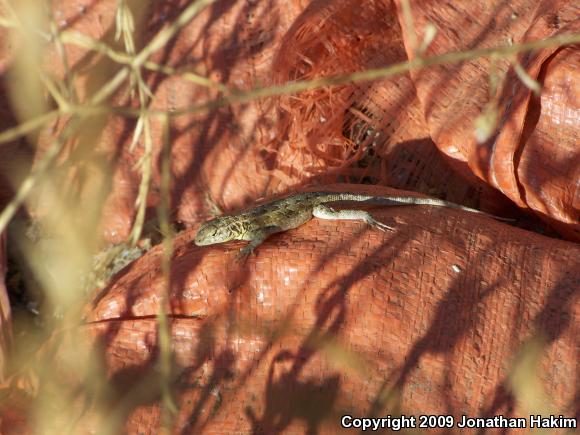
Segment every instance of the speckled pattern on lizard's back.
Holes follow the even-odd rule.
[[[335,210],[324,204],[333,202],[348,201],[368,204],[389,206],[396,205],[428,205],[452,208],[486,215],[486,213],[439,199],[408,196],[395,196],[387,195],[383,196],[367,195],[348,192],[307,192],[295,194],[263,204],[249,210],[222,216],[212,219],[202,224],[195,237],[195,245],[202,246],[222,243],[234,240],[243,240],[251,242],[248,246],[242,249],[241,254],[245,255],[251,252],[270,235],[276,233],[299,227],[314,217],[325,219],[350,220],[360,220],[380,230],[392,230],[394,229],[375,220],[366,210]]]

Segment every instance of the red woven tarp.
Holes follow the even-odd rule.
[[[235,261],[237,246],[198,248],[192,245],[193,230],[182,234],[176,241],[171,276],[171,333],[178,373],[174,386],[179,406],[176,429],[189,433],[272,432],[302,433],[309,430],[319,433],[336,433],[342,414],[360,415],[407,414],[444,414],[476,416],[527,416],[522,398],[516,397],[509,375],[520,351],[536,337],[543,344],[538,375],[550,410],[571,417],[578,411],[578,341],[576,335],[579,317],[580,249],[578,245],[533,234],[490,219],[461,212],[427,207],[372,208],[374,218],[398,228],[394,233],[383,233],[354,222],[314,221],[292,231],[272,237],[243,266]],[[99,296],[87,317],[86,332],[105,347],[104,362],[115,382],[136,382],[135,373],[145,373],[157,354],[155,316],[164,281],[159,266],[162,250],[154,249],[119,276],[111,288]],[[137,402],[126,410],[128,429],[153,433],[159,422],[159,406]],[[327,189],[388,193],[387,189],[322,186]]]

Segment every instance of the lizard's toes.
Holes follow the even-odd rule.
[[[375,228],[385,232],[388,231],[394,231],[394,228],[391,227],[375,220],[373,219],[369,224]]]
[[[253,249],[248,247],[243,247],[245,248],[240,249],[236,256],[236,260],[242,262],[240,261],[245,261],[253,251]]]

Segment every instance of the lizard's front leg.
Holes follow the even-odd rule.
[[[375,220],[367,211],[361,210],[335,210],[332,208],[323,204],[321,204],[314,207],[312,214],[318,218],[330,220],[362,220],[373,227],[382,231],[393,230],[393,228]]]
[[[275,233],[283,231],[280,227],[276,226],[266,226],[268,227],[261,228],[250,233],[245,234],[245,240],[251,240],[249,244],[240,250],[237,256],[238,259],[243,259],[250,255],[254,250],[257,247],[263,242],[271,235]]]

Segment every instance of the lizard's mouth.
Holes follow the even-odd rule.
[[[206,236],[199,234],[195,236],[194,242],[196,246],[205,246],[212,245],[220,243],[223,243],[224,240],[218,238],[214,236]]]
[[[204,246],[212,244],[206,240],[204,240],[200,238],[196,237],[194,240],[195,245],[198,246]]]
[[[201,231],[198,230],[194,239],[194,244],[197,246],[204,246],[209,244],[208,242],[209,238],[204,236]]]

